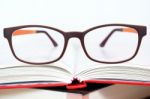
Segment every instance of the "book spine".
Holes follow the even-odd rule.
[[[69,90],[77,89],[86,88],[87,86],[86,82],[82,81],[81,82],[78,78],[74,78],[72,81],[72,83],[67,85],[66,88]]]

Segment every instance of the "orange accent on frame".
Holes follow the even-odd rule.
[[[13,32],[13,36],[20,35],[28,34],[32,34],[36,33],[36,30],[17,30]]]
[[[137,31],[135,29],[131,28],[123,28],[123,32],[126,32],[137,33]]]

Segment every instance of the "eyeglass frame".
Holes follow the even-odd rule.
[[[88,29],[82,32],[76,31],[66,32],[56,28],[42,25],[26,25],[18,26],[14,27],[4,28],[4,36],[8,41],[11,51],[16,59],[24,63],[37,65],[48,64],[55,62],[62,58],[62,57],[64,54],[68,44],[69,39],[75,37],[79,39],[81,43],[81,45],[86,56],[93,61],[100,63],[111,64],[121,63],[126,62],[134,58],[137,54],[139,50],[141,43],[141,42],[143,38],[147,33],[145,32],[147,32],[147,28],[146,26],[138,25],[122,24],[105,24],[103,25],[99,25]],[[90,56],[86,50],[86,48],[84,42],[84,38],[87,33],[98,28],[101,28],[106,27],[109,26],[123,26],[135,29],[137,31],[138,35],[138,44],[134,54],[130,57],[127,59],[119,61],[113,62],[97,61],[99,60],[94,59]],[[38,63],[25,61],[19,58],[15,53],[14,48],[13,50],[12,40],[12,36],[13,32],[19,29],[24,28],[29,28],[31,27],[44,28],[53,30],[58,32],[62,34],[64,38],[64,46],[62,51],[58,58],[52,61],[48,62],[44,62]],[[57,46],[57,44],[54,44],[54,46]]]

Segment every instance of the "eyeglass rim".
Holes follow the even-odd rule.
[[[100,63],[111,64],[122,63],[130,60],[134,58],[138,52],[139,49],[141,44],[142,39],[146,34],[147,28],[146,26],[138,25],[122,24],[105,24],[103,25],[99,25],[88,29],[82,32],[79,32],[83,34],[81,38],[82,38],[81,44],[85,53],[87,57],[93,61]],[[52,63],[58,61],[63,55],[66,49],[68,41],[68,38],[66,38],[66,34],[69,33],[56,28],[42,25],[21,25],[23,26],[19,26],[4,28],[4,36],[8,41],[11,51],[16,59],[24,63],[31,64],[39,65]],[[106,27],[108,26],[124,26],[133,28],[137,31],[138,35],[138,44],[134,54],[133,55],[133,56],[127,59],[121,61],[111,62],[99,61],[94,59],[87,53],[84,43],[84,38],[87,33],[98,28]],[[24,28],[28,28],[26,27],[30,28],[28,27],[39,27],[44,28],[51,29],[60,33],[64,36],[64,38],[65,42],[64,47],[59,57],[56,59],[52,61],[48,62],[31,62],[25,61],[21,59],[18,57],[17,56],[15,53],[14,48],[13,50],[12,40],[12,36],[13,32],[19,29]]]

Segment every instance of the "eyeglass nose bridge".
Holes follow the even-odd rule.
[[[81,40],[81,42],[84,36],[84,33],[83,32],[73,31],[71,32],[67,32],[65,35],[68,41],[70,38],[77,38]]]

